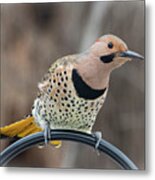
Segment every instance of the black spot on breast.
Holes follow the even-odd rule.
[[[66,89],[63,89],[63,92],[66,93],[67,92]]]
[[[80,107],[78,107],[78,110],[80,110]]]
[[[73,100],[69,101],[73,104],[74,104],[74,101]]]
[[[72,74],[72,80],[77,93],[79,97],[86,99],[95,99],[104,94],[104,93],[106,89],[106,88],[100,90],[94,89],[89,86],[86,84],[78,73],[76,69],[73,69]]]
[[[67,104],[67,107],[70,107],[70,104]]]
[[[64,98],[67,102],[68,98],[67,97]]]

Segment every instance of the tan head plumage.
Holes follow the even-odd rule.
[[[133,51],[128,50],[128,48],[125,42],[116,36],[112,35],[108,34],[110,35],[105,35],[96,40],[94,44],[87,50],[87,53],[82,54],[78,61],[77,67],[78,71],[83,78],[88,84],[89,85],[94,88],[101,89],[108,85],[109,78],[110,74],[112,70],[122,65],[126,62],[131,60],[132,59],[143,59],[143,57],[139,54]]]

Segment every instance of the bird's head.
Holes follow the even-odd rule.
[[[108,83],[110,74],[114,69],[119,67],[128,61],[132,60],[133,59],[137,59],[142,60],[143,56],[133,51],[129,50],[127,46],[124,41],[117,37],[113,35],[104,35],[95,41],[95,42],[86,52],[81,55],[77,61],[77,66],[76,68],[80,75],[83,79],[90,87],[100,89],[104,88]]]
[[[143,56],[133,51],[129,50],[125,42],[116,36],[112,35],[105,35],[96,40],[96,42],[91,46],[90,51],[93,55],[94,56],[96,56],[96,61],[97,59],[99,60],[107,66],[113,70],[114,69],[124,64],[124,63],[133,59],[137,59],[142,60],[145,58]]]

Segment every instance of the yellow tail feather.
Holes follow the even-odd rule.
[[[35,123],[34,118],[33,116],[30,116],[25,119],[23,119],[10,125],[6,126],[0,128],[0,138],[3,135],[7,137],[15,137],[22,138],[28,135],[42,131],[44,130],[41,128]],[[61,145],[61,141],[50,141],[50,144],[56,147],[57,148],[59,148]]]
[[[17,137],[21,138],[34,133],[42,131],[42,129],[38,126],[37,125],[34,120],[34,117],[30,116],[25,119],[21,119],[23,120],[14,123],[10,125],[6,126],[0,128],[0,135],[3,135],[9,137],[13,137],[17,136]]]

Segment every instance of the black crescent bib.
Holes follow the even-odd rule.
[[[86,84],[83,80],[79,74],[76,69],[73,69],[72,74],[72,80],[78,96],[85,99],[92,100],[97,98],[102,95],[103,95],[106,90],[106,88],[100,90],[91,88],[91,87]]]

